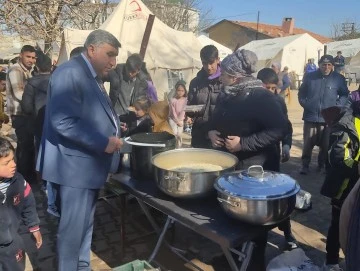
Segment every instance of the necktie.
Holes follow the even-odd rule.
[[[96,78],[95,78],[102,92],[102,93],[106,100],[108,104],[113,116],[112,115],[114,122],[115,120],[117,131],[118,131],[117,133],[119,134],[119,130],[120,124],[118,120],[117,115],[112,105],[112,103],[108,94],[104,86],[103,82],[101,78],[97,76]]]

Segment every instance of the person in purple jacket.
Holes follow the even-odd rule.
[[[143,76],[146,79],[147,83],[147,96],[150,100],[153,103],[158,101],[158,98],[156,88],[150,75],[146,67],[146,63],[144,62],[141,68],[141,72]]]

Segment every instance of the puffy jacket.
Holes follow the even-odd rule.
[[[303,120],[309,122],[321,123],[325,123],[325,122],[321,114],[321,110],[332,106],[338,105],[343,106],[346,104],[349,92],[346,83],[344,76],[334,72],[332,72],[327,76],[322,75],[321,71],[317,69],[317,71],[307,74],[302,84],[299,89],[298,97],[300,105],[304,108]]]
[[[219,93],[220,94],[222,85],[219,79],[219,76],[213,79],[209,79],[209,75],[203,69],[198,72],[196,77],[190,82],[188,97],[188,105],[204,105],[203,109],[199,112],[194,114],[188,114],[189,116],[194,118],[192,129],[192,138],[191,143],[193,147],[205,147],[210,148],[211,144],[209,139],[207,138],[208,126],[208,119],[212,116]]]
[[[35,200],[30,186],[18,172],[11,180],[5,180],[11,183],[7,190],[5,196],[1,191],[0,194],[0,245],[5,245],[10,243],[18,233],[21,222],[28,228],[30,232],[38,231],[40,221],[37,214]]]
[[[234,153],[242,163],[246,160],[255,160],[260,157],[261,163],[266,170],[278,170],[280,161],[279,143],[287,132],[288,128],[288,124],[285,116],[277,100],[277,97],[267,90],[262,88],[247,88],[239,92],[237,96],[228,95],[222,92],[219,97],[218,102],[213,115],[209,124],[210,130],[216,130],[220,132],[222,137],[233,136],[240,136],[241,151]],[[261,110],[253,110],[257,108],[261,108]]]
[[[321,194],[335,200],[343,201],[349,193],[359,177],[358,170],[358,163],[360,154],[359,149],[360,118],[353,116],[351,110],[345,113],[336,124],[331,127],[329,145],[327,168],[325,180],[321,189]]]

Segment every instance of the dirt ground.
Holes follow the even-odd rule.
[[[293,233],[308,256],[319,266],[323,264],[325,257],[325,249],[326,235],[330,219],[330,207],[329,200],[318,193],[324,178],[324,174],[316,172],[316,157],[318,150],[314,150],[310,173],[306,176],[300,175],[298,171],[300,167],[302,143],[302,110],[297,101],[297,91],[291,91],[292,98],[288,107],[289,117],[292,122],[294,131],[293,136],[293,144],[290,161],[282,165],[282,171],[288,174],[298,181],[302,189],[312,193],[313,208],[307,212],[296,211],[291,215]],[[120,216],[119,212],[103,201],[99,200],[96,212],[92,249],[92,269],[96,271],[107,270],[137,259],[148,259],[157,239],[155,234],[151,234],[151,228],[134,200],[129,199],[127,213],[129,218],[126,222],[127,240],[125,246],[125,255],[120,254]],[[56,270],[56,229],[58,221],[46,213],[46,205],[45,196],[35,184],[33,188],[36,197],[38,211],[41,221],[41,229],[44,240],[43,246],[38,252],[34,247],[33,242],[28,234],[23,234],[27,247],[29,258],[26,270],[42,270],[47,271]],[[175,245],[188,251],[188,257],[198,264],[205,271],[215,270],[217,271],[230,270],[221,254],[220,249],[209,241],[202,238],[190,231],[177,225],[174,238]],[[183,271],[192,269],[166,249],[162,248],[155,261],[165,270]],[[267,261],[283,252],[283,236],[277,229],[270,232],[266,255]],[[8,136],[13,138],[11,131],[6,125],[2,129]],[[117,198],[109,200],[114,207],[119,203]],[[185,145],[189,143],[189,136],[184,134]],[[352,84],[351,89],[358,88]]]

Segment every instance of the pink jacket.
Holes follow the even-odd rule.
[[[175,98],[172,98],[170,102],[170,118],[176,122],[183,121],[185,117],[185,108],[187,104],[187,98],[185,97],[183,97],[179,99]]]

